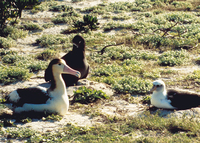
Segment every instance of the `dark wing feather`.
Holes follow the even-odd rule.
[[[200,105],[200,94],[187,91],[178,90],[170,89],[167,92],[167,96],[170,101],[171,99],[171,105],[179,109],[188,109],[194,107],[196,107]]]
[[[42,104],[46,103],[46,101],[51,97],[49,97],[47,92],[42,90],[42,89],[35,87],[31,88],[25,88],[17,89],[17,91],[20,97],[19,101],[17,103],[13,103],[13,106],[24,106],[22,105],[26,103],[35,104]],[[9,100],[8,98],[7,102]]]

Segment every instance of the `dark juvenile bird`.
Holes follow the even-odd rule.
[[[15,90],[9,94],[6,98],[6,102],[3,103],[8,106],[10,108],[16,113],[26,112],[31,111],[40,112],[47,111],[51,113],[57,113],[61,115],[65,115],[67,113],[69,106],[69,101],[66,89],[66,86],[63,79],[62,78],[61,74],[64,73],[72,74],[78,78],[80,77],[80,72],[75,70],[66,65],[65,61],[62,59],[55,59],[50,62],[50,63],[46,71],[48,77],[51,77],[51,84],[50,88],[46,90],[46,88],[38,86],[34,87],[24,88],[22,88]]]
[[[200,104],[200,94],[198,93],[193,92],[186,90],[170,89],[166,90],[165,83],[161,80],[157,80],[153,82],[153,88],[149,91],[154,93],[151,96],[151,104],[158,108],[169,109],[187,109],[195,107],[198,107]]]
[[[62,58],[66,63],[68,65],[72,68],[80,72],[81,74],[80,80],[81,79],[86,78],[88,76],[89,70],[89,64],[87,62],[85,54],[85,41],[83,37],[79,35],[77,35],[73,38],[72,43],[73,41],[73,47],[72,51],[70,51],[65,55]],[[76,82],[80,79],[75,76],[68,74],[62,74],[62,76],[65,82],[66,86],[73,86],[73,85],[78,83]],[[47,77],[45,72],[45,80],[47,81],[51,81],[51,79]]]

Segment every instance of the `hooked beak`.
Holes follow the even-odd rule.
[[[80,47],[75,43],[72,44],[77,48]]]
[[[154,86],[150,89],[149,93],[151,93],[157,89],[157,88],[158,87]]]
[[[73,75],[79,78],[81,77],[81,73],[78,71],[73,69],[67,65],[65,65],[63,71],[63,73],[65,73]]]

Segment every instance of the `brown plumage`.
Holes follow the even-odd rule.
[[[68,65],[72,68],[79,71],[81,74],[80,80],[81,79],[86,78],[88,76],[89,70],[89,64],[87,62],[85,55],[85,41],[83,37],[79,35],[77,35],[73,38],[72,43],[73,41],[73,47],[72,51],[68,52],[67,54],[62,57],[62,59],[64,59],[67,65]],[[66,86],[73,86],[73,85],[78,83],[76,82],[80,79],[75,76],[67,74],[62,74],[62,76],[65,82]],[[53,79],[49,78],[46,78],[46,71],[45,73],[45,79],[46,81],[50,81]]]

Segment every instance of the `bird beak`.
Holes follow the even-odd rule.
[[[75,43],[72,44],[77,48],[80,47]]]
[[[79,78],[81,77],[81,73],[78,71],[71,68],[67,65],[65,65],[63,71],[63,73],[65,73],[73,75]]]
[[[156,88],[158,87],[154,86],[150,89],[149,93],[151,93],[156,90]]]

